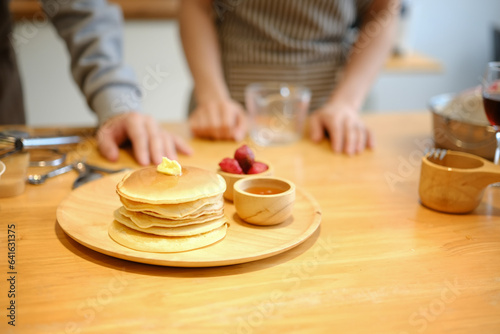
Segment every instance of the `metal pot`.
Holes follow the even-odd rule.
[[[430,111],[432,112],[433,128],[433,138],[436,147],[441,148],[471,153],[492,161],[494,159],[496,144],[495,130],[490,124],[486,117],[483,106],[481,93],[476,89],[458,95],[454,94],[441,94],[430,99],[429,104]]]

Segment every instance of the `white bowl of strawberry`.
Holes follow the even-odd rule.
[[[233,158],[224,158],[219,164],[218,174],[222,176],[226,182],[226,190],[224,193],[224,198],[230,201],[233,201],[233,186],[235,182],[243,178],[255,176],[273,176],[273,170],[272,166],[269,162],[262,160],[256,161],[254,152],[246,145],[243,145],[235,151]]]

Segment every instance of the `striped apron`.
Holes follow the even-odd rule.
[[[326,101],[337,83],[355,37],[355,27],[370,4],[370,0],[214,0],[216,24],[220,44],[222,61],[225,79],[232,97],[244,105],[244,90],[247,85],[254,82],[268,82],[275,81],[300,84],[312,90],[311,110],[318,108]]]

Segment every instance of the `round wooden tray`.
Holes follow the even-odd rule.
[[[124,173],[110,175],[98,180],[86,184],[71,192],[69,196],[61,202],[57,210],[57,220],[62,229],[72,238],[79,243],[95,251],[115,257],[137,262],[164,266],[187,267],[208,267],[238,264],[263,259],[284,252],[300,244],[313,234],[320,224],[321,218],[321,210],[314,198],[302,190],[297,189],[293,217],[278,225],[266,227],[254,226],[244,222],[236,215],[233,203],[225,202],[225,213],[228,218],[230,226],[224,239],[212,245],[203,248],[185,252],[175,253],[157,253],[136,251],[123,246],[112,240],[108,234],[108,227],[113,221],[113,211],[122,205],[115,191],[116,184],[122,179]]]

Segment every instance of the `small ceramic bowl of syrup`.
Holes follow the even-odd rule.
[[[273,177],[260,177],[256,176],[238,180],[234,185],[233,201],[235,206],[236,212],[241,219],[251,224],[263,226],[280,224],[292,216],[293,207],[295,200],[295,185],[291,182],[284,179]]]

